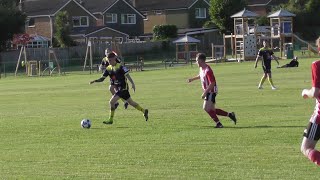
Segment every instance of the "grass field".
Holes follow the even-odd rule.
[[[200,82],[186,83],[186,79],[198,73],[198,67],[181,67],[172,69],[137,72],[131,74],[136,84],[136,93],[132,93],[133,99],[150,110],[149,121],[146,123],[141,113],[131,107],[125,111],[121,105],[116,111],[114,124],[110,126],[102,124],[109,114],[108,100],[111,94],[107,91],[107,83],[88,85],[89,81],[98,78],[99,74],[87,75],[69,75],[57,77],[23,78],[8,77],[0,80],[0,137],[0,179],[300,179],[318,179],[320,174],[319,169],[300,153],[300,146],[303,131],[313,111],[315,100],[302,100],[301,89],[311,87],[311,80],[310,66],[313,59],[300,59],[300,68],[280,69],[273,68],[273,79],[278,90],[272,91],[267,81],[263,90],[258,90],[257,86],[262,74],[260,63],[257,69],[253,69],[254,62],[211,64],[216,76],[219,88],[217,99],[217,107],[236,112],[239,124],[235,125],[227,118],[220,118],[225,128],[215,130],[213,122],[202,109]],[[91,129],[82,129],[79,122],[84,118],[91,118],[93,125]],[[282,59],[281,64],[289,63]]]

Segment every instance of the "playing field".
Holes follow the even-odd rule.
[[[235,111],[239,122],[236,126],[226,117],[219,118],[226,128],[215,130],[213,122],[202,109],[200,82],[186,83],[186,79],[198,73],[198,67],[183,67],[161,70],[134,72],[131,75],[136,84],[136,92],[131,95],[141,106],[150,109],[149,122],[145,121],[141,113],[131,107],[125,110],[122,102],[116,112],[113,126],[101,124],[109,115],[108,101],[111,94],[107,90],[108,81],[104,83],[89,85],[88,81],[99,78],[100,74],[86,75],[68,74],[60,77],[20,78],[8,77],[0,80],[0,179],[247,179],[318,179],[320,175],[319,168],[302,155],[300,148],[303,131],[313,111],[315,101],[311,99],[305,100],[301,98],[301,89],[311,87],[311,77],[310,66],[313,59],[300,59],[300,67],[288,69],[275,69],[276,63],[273,63],[273,79],[278,90],[272,91],[267,80],[263,90],[258,90],[257,86],[262,74],[260,63],[257,69],[252,68],[255,62],[211,64],[219,86],[219,94],[217,98],[217,106],[227,111]],[[92,119],[92,129],[82,129],[79,122],[84,118]],[[286,60],[281,60],[281,65],[289,62]]]

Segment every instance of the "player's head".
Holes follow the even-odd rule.
[[[117,57],[115,53],[112,52],[108,54],[107,57],[109,61],[110,64],[114,66],[115,65],[117,64],[117,60],[116,62],[117,58]]]
[[[296,55],[293,59],[294,61],[298,61],[298,57]]]
[[[110,51],[107,47],[105,50],[105,56],[109,56],[107,55],[111,52]]]
[[[206,57],[204,53],[198,53],[196,56],[196,61],[199,67],[201,67],[204,63],[205,65]]]
[[[268,41],[264,40],[263,41],[263,47],[268,47]]]

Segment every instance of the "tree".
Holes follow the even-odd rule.
[[[19,33],[23,32],[25,23],[26,17],[23,13],[19,11],[16,5],[16,2],[11,0],[0,0],[0,35],[1,33],[0,40],[0,51],[6,49],[6,44],[8,40],[12,39],[13,35]]]
[[[171,38],[176,38],[177,36],[177,27],[174,25],[156,25],[155,27],[154,25],[153,31],[153,35],[155,40],[167,40]]]
[[[62,48],[71,46],[73,43],[73,41],[70,36],[70,28],[68,20],[68,14],[66,11],[62,11],[57,14],[55,24],[56,29],[55,38],[58,44],[58,46],[62,47]]]
[[[299,33],[302,37],[308,40],[312,41],[317,38],[320,34],[320,22],[316,20],[320,18],[320,1],[318,0],[289,0],[289,2],[283,7],[287,10],[297,15],[294,19],[294,27],[295,31]]]
[[[234,23],[232,18],[230,16],[244,9],[245,5],[245,0],[211,0],[210,3],[210,7],[209,11],[211,20],[214,24],[216,24],[220,31],[220,32],[224,33],[229,31],[232,32]]]

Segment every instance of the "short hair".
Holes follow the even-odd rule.
[[[112,58],[116,57],[116,54],[112,52],[110,54],[109,52],[107,58]]]
[[[199,60],[205,61],[206,59],[206,55],[203,53],[198,53],[197,56]]]

